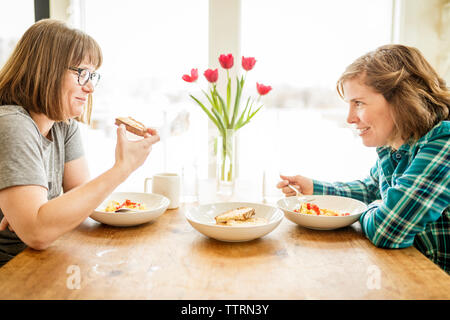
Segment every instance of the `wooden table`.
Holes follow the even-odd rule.
[[[273,299],[450,299],[450,277],[413,247],[399,250],[376,249],[362,234],[359,223],[336,231],[315,231],[298,226],[286,219],[271,233],[260,239],[242,243],[226,243],[207,238],[193,229],[183,216],[192,204],[183,204],[179,209],[167,211],[155,221],[140,226],[125,228],[109,227],[88,219],[76,229],[57,240],[51,247],[44,251],[27,249],[0,269],[0,299]],[[237,200],[257,200],[244,197],[238,191],[233,198]]]

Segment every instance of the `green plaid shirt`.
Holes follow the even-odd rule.
[[[426,256],[450,274],[450,219],[449,215],[450,191],[450,121],[442,121],[414,144],[405,144],[395,152],[389,147],[377,147],[378,159],[367,178],[347,183],[330,183],[314,180],[314,194],[328,194],[354,198],[369,204],[368,210],[361,215],[360,220],[363,231],[373,244],[382,248],[404,248],[413,245]],[[371,203],[376,200],[383,200],[380,202]]]

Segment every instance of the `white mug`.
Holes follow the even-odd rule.
[[[168,209],[174,209],[179,207],[180,197],[180,178],[178,174],[174,173],[160,173],[156,174],[149,178],[145,178],[144,185],[144,192],[148,193],[147,192],[147,183],[149,180],[153,180],[152,187],[152,193],[160,194],[168,198],[170,202]]]

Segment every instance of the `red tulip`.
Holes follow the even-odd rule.
[[[233,67],[234,61],[233,55],[231,54],[226,55],[222,54],[219,58],[219,61],[221,65],[224,69],[229,69]]]
[[[242,57],[242,67],[247,71],[248,71],[252,70],[256,62],[256,59],[254,57],[250,57],[246,58],[243,56]]]
[[[187,82],[195,82],[198,78],[198,69],[193,69],[191,70],[191,74],[190,76],[186,74],[182,76],[182,79]]]
[[[262,95],[266,95],[272,88],[271,86],[266,86],[262,84],[256,83],[258,93],[262,96]]]
[[[207,69],[204,73],[205,78],[211,83],[213,83],[217,81],[218,79],[218,69],[213,70],[211,69]]]

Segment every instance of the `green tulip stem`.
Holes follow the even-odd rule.
[[[220,171],[221,181],[225,181],[229,182],[233,181],[233,158],[234,148],[227,144],[231,144],[234,143],[232,135],[234,134],[234,133],[226,133],[222,135],[222,148],[221,153],[222,157],[221,162],[221,169]],[[227,165],[227,164],[227,159],[228,157],[229,165]],[[228,136],[228,134],[229,134],[232,136]]]
[[[221,180],[224,181],[225,179],[225,169],[227,153],[226,150],[226,145],[227,143],[226,136],[223,136],[222,139],[222,157],[221,174]]]
[[[233,180],[232,179],[233,165],[234,164],[230,163],[230,166],[228,174],[228,180],[229,182]]]

